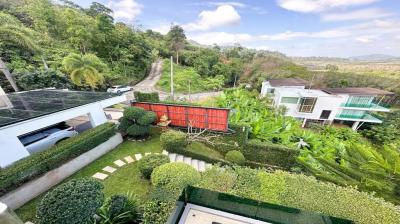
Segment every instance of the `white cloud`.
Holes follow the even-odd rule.
[[[355,38],[356,41],[362,43],[369,43],[373,41],[373,39],[369,37],[359,37]]]
[[[240,8],[246,8],[247,6],[246,4],[238,2],[232,1],[229,1],[225,2],[208,2],[207,4],[212,6],[216,6],[229,5]]]
[[[356,10],[348,12],[342,13],[330,13],[322,15],[322,20],[325,21],[343,21],[356,20],[360,20],[377,19],[387,17],[392,15],[392,14],[382,9],[374,8],[368,8],[366,9]]]
[[[218,6],[216,10],[212,11],[207,10],[203,11],[199,14],[199,20],[193,23],[184,24],[183,27],[186,31],[203,31],[218,27],[237,24],[239,23],[241,18],[239,14],[236,10],[232,5],[222,5]]]
[[[160,33],[165,35],[166,34],[168,33],[171,27],[171,24],[169,24],[163,23],[165,24],[161,24],[157,26],[150,28],[152,30]]]
[[[194,34],[188,35],[188,38],[197,42],[201,44],[208,45],[218,44],[219,45],[231,45],[237,43],[249,42],[253,40],[254,36],[244,33],[237,33],[215,32],[205,32],[207,33]]]
[[[134,20],[142,11],[143,7],[144,6],[136,2],[136,0],[129,0],[113,1],[113,0],[108,2],[107,6],[113,10],[113,17],[117,20],[121,20],[130,22]]]
[[[379,0],[277,0],[279,6],[288,10],[293,11],[304,13],[310,13],[321,12],[337,8],[343,8],[351,6],[364,5],[372,3],[377,1]]]

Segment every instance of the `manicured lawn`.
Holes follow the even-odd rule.
[[[202,155],[212,158],[219,159],[224,159],[224,156],[220,153],[212,149],[201,143],[197,142],[192,142],[187,149],[189,151]]]
[[[146,180],[141,177],[136,162],[135,162],[117,169],[116,171],[103,181],[104,185],[104,192],[106,197],[116,194],[124,194],[129,192],[136,194],[139,200],[143,202],[147,199],[147,196],[151,186],[149,181]],[[112,151],[76,173],[65,181],[74,178],[90,177],[104,167],[109,165],[115,167],[116,167],[112,162],[118,159],[122,159],[130,154],[134,159],[134,154],[141,153],[143,154],[147,152],[162,152],[159,140],[159,135],[154,135],[152,138],[146,141],[140,142],[125,141]],[[36,207],[43,196],[43,194],[15,211],[23,221],[36,221],[35,217]]]

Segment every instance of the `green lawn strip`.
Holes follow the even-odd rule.
[[[114,173],[110,174],[108,178],[103,181],[105,187],[104,192],[106,197],[116,194],[123,194],[131,192],[137,195],[139,200],[144,201],[146,200],[149,189],[151,187],[149,182],[141,177],[137,167],[137,163],[135,162],[121,167],[117,167],[113,163],[115,160],[122,159],[127,156],[134,158],[134,155],[140,153],[144,154],[147,152],[160,152],[162,151],[159,140],[159,136],[155,135],[150,139],[146,141],[140,142],[125,141],[112,151],[97,160],[65,180],[64,182],[74,178],[90,177],[97,172],[107,173],[101,170],[106,166],[112,166],[118,169]],[[36,222],[35,216],[36,208],[44,194],[34,199],[15,211],[23,221],[31,221]]]
[[[198,154],[212,158],[217,159],[224,159],[224,156],[220,153],[208,147],[202,143],[198,142],[192,142],[187,148],[187,150],[192,152]]]

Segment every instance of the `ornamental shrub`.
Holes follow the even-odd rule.
[[[178,131],[176,131],[171,129],[164,132],[162,133],[160,137],[161,145],[163,149],[170,152],[174,152],[174,150],[181,149],[185,149],[188,144],[187,138],[185,133]]]
[[[241,152],[236,150],[232,150],[227,153],[226,152],[225,159],[226,160],[233,163],[240,165],[244,164],[246,161],[246,159],[245,158]]]
[[[204,188],[206,188],[210,190],[221,192],[229,192],[233,188],[235,183],[237,179],[237,175],[232,168],[228,167],[223,167],[223,168],[216,166],[212,166],[212,168],[207,170],[202,174],[202,178],[199,187]]]
[[[175,206],[175,202],[169,202],[154,200],[150,200],[145,204],[142,222],[144,224],[166,224],[169,217]]]
[[[136,202],[133,198],[123,195],[114,195],[107,199],[103,206],[99,210],[98,216],[100,216],[99,223],[104,224],[109,224],[116,223],[120,224],[131,223],[139,223],[139,216],[138,207]]]
[[[150,125],[155,122],[157,118],[155,113],[151,111],[146,111],[142,108],[138,107],[128,107],[124,109],[123,116],[119,121],[120,121],[120,125],[118,127],[119,131],[120,131],[132,137],[145,137],[149,135],[150,131]]]
[[[150,179],[153,169],[157,167],[170,162],[169,158],[167,155],[159,154],[151,154],[144,157],[140,160],[139,159],[138,166],[139,170],[143,176],[144,177],[147,179]]]
[[[102,183],[91,179],[74,179],[59,186],[47,193],[41,201],[37,208],[37,217],[40,224],[76,224],[87,223],[95,214],[98,208],[100,208],[104,200],[104,196],[102,191],[103,187]]]
[[[185,187],[189,185],[193,185],[197,184],[200,180],[200,174],[191,166],[187,164],[177,162],[179,163],[168,163],[155,168],[151,176],[151,182],[155,187],[164,188],[168,191],[173,192],[180,194]]]
[[[144,93],[136,91],[134,93],[135,100],[138,102],[152,102],[156,103],[160,101],[159,96],[160,95],[156,92],[148,93]]]

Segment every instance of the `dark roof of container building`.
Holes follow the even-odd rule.
[[[369,87],[360,88],[352,87],[350,88],[327,88],[321,89],[325,92],[331,94],[340,94],[359,95],[390,95],[394,94],[394,93],[387,91]]]
[[[300,78],[282,78],[278,79],[274,79],[268,80],[271,86],[277,87],[282,86],[306,86],[310,85],[310,82]]]

